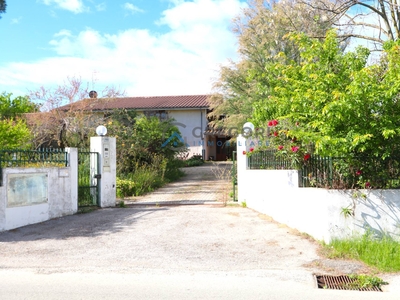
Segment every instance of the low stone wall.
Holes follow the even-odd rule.
[[[78,185],[77,150],[73,148],[68,149],[69,155],[69,166],[64,168],[7,168],[3,169],[3,186],[0,187],[0,231],[8,230],[31,224],[42,222],[51,219],[76,213],[78,206]]]
[[[328,243],[335,237],[343,238],[364,233],[368,231],[376,235],[389,234],[400,241],[400,190],[331,190],[319,188],[298,188],[298,170],[250,170],[247,166],[247,157],[241,153],[249,146],[238,138],[238,202],[245,202],[248,207],[270,216],[277,221],[300,231],[308,234],[318,240],[323,240]],[[354,215],[344,214],[344,208]]]

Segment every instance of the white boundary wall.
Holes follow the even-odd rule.
[[[78,153],[76,148],[67,148],[69,164],[69,166],[62,168],[3,168],[3,186],[0,187],[0,231],[9,230],[27,225],[41,222],[55,218],[76,213],[78,206]],[[47,188],[43,189],[47,192],[47,199],[41,203],[32,205],[10,206],[8,197],[9,193],[8,190],[9,188],[8,183],[10,177],[26,176],[30,174],[47,174]],[[23,195],[23,191],[18,192]]]
[[[247,156],[242,153],[249,150],[251,144],[251,148],[255,144],[240,135],[237,142],[238,186],[238,202],[245,202],[248,207],[270,216],[275,220],[288,226],[310,235],[318,240],[323,240],[328,243],[335,237],[343,238],[364,233],[368,230],[375,234],[387,233],[400,241],[400,190],[331,190],[319,188],[298,188],[298,170],[249,170],[247,164]],[[346,218],[342,213],[342,208],[354,208],[354,215]],[[362,193],[366,197],[361,197]]]

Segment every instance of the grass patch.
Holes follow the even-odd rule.
[[[389,284],[378,277],[364,274],[352,274],[354,275],[349,275],[349,278],[355,280],[350,284],[349,284],[348,288],[353,289],[368,289],[377,288],[381,289],[382,285],[384,285]]]
[[[354,237],[347,239],[334,239],[328,244],[323,244],[326,253],[329,258],[335,258],[354,259],[363,261],[367,265],[374,267],[383,272],[396,272],[400,271],[400,243],[394,240],[389,236],[385,235],[379,238],[375,237],[371,234],[367,233],[359,237]]]

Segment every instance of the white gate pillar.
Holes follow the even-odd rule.
[[[236,144],[237,148],[237,173],[238,195],[238,203],[241,204],[242,202],[246,202],[246,196],[243,192],[241,185],[243,186],[244,179],[246,175],[246,171],[248,167],[247,164],[247,157],[245,153],[248,151],[247,139],[242,135],[240,134],[237,138]]]
[[[98,173],[100,178],[97,180],[99,195],[99,207],[112,207],[116,205],[116,137],[96,136],[98,137],[90,137],[90,152],[99,152]]]

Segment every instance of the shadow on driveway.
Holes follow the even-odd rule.
[[[83,213],[51,220],[37,224],[30,225],[4,232],[0,232],[0,243],[16,242],[23,241],[34,241],[46,239],[52,240],[67,239],[73,237],[94,237],[112,233],[117,233],[123,230],[128,226],[135,226],[135,223],[141,218],[157,211],[165,211],[169,208],[138,208],[134,209],[129,209],[115,208],[101,209],[88,213]]]

